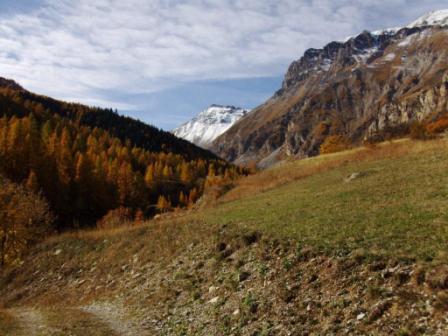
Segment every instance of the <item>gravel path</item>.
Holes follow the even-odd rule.
[[[18,327],[11,333],[11,336],[114,336],[141,335],[137,333],[130,332],[124,328],[122,329],[117,328],[116,322],[112,320],[98,316],[83,309],[60,309],[15,308],[7,311],[17,320]]]

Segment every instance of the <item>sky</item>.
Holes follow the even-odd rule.
[[[171,129],[186,121],[211,104],[233,105],[245,108],[255,108],[280,88],[283,76],[292,61],[299,58],[306,49],[323,47],[326,43],[359,34],[364,30],[375,30],[406,25],[429,11],[448,8],[448,0],[197,0],[0,0],[0,76],[14,79],[29,90],[56,98],[116,109],[120,112],[167,130]]]

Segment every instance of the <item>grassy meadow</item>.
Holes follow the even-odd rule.
[[[213,207],[193,215],[210,225],[230,224],[264,232],[279,238],[293,238],[305,245],[310,245],[330,252],[343,253],[357,249],[363,249],[369,252],[429,260],[445,256],[448,250],[448,142],[444,140],[421,142],[403,140],[392,143],[387,143],[371,148],[365,148],[304,160],[286,163],[243,180]],[[353,173],[355,178],[349,178]]]

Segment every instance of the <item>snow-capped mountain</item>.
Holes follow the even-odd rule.
[[[199,113],[198,116],[183,124],[171,132],[180,138],[182,138],[206,149],[215,139],[226,131],[240,119],[247,114],[250,110],[239,108],[232,106],[211,105],[211,106]]]
[[[421,17],[407,26],[407,28],[411,28],[427,26],[447,26],[448,24],[448,9],[444,9],[444,10],[433,11]]]
[[[262,167],[290,156],[301,158],[319,154],[321,144],[330,136],[337,135],[347,138],[354,144],[359,144],[366,140],[374,139],[378,141],[388,137],[406,134],[411,123],[431,118],[435,120],[448,111],[448,10],[440,10],[426,14],[405,27],[385,29],[373,32],[366,31],[342,41],[334,41],[319,49],[309,49],[298,59],[291,64],[286,74],[281,88],[267,102],[256,108],[247,116],[214,141],[210,149],[221,157],[239,164],[257,161]]]

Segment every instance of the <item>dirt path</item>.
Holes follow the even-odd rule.
[[[108,325],[104,319],[100,319],[96,315],[80,309],[47,309],[25,308],[15,308],[7,311],[10,315],[14,317],[17,326],[10,333],[11,336],[106,336],[133,335],[131,334],[124,334],[115,330],[114,326]]]
[[[136,335],[140,336],[153,335],[155,334],[138,324],[130,318],[126,317],[127,313],[124,308],[120,308],[114,305],[106,303],[96,303],[88,306],[81,307],[84,311],[96,316],[99,319],[109,326],[117,335],[126,336],[132,336]]]

